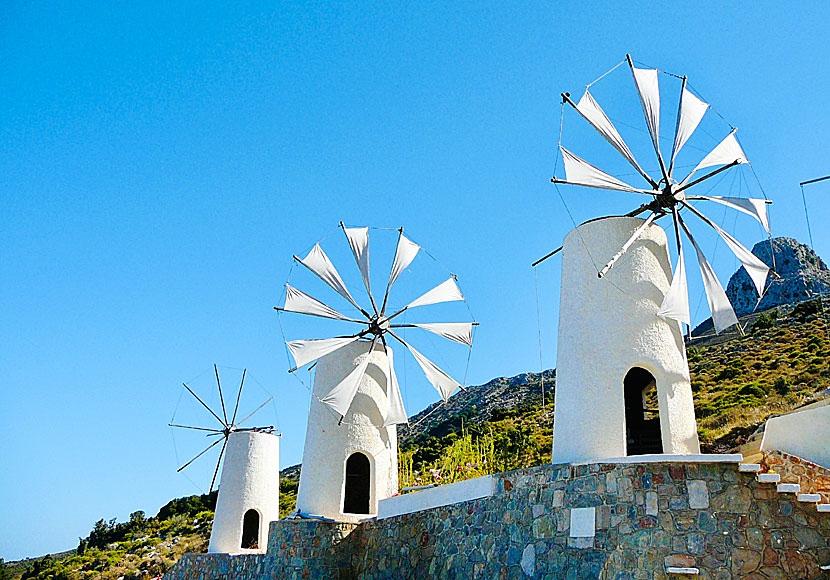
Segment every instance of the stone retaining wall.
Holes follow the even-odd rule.
[[[763,470],[781,475],[781,481],[787,483],[798,483],[801,487],[801,493],[819,493],[822,497],[822,502],[830,503],[830,470],[799,457],[778,451],[764,451],[760,462]]]
[[[668,578],[667,567],[697,567],[701,578],[731,580],[822,578],[820,566],[830,563],[830,514],[817,512],[814,504],[798,503],[792,495],[777,494],[774,485],[757,483],[754,474],[738,473],[736,464],[648,463],[638,464],[547,465],[496,475],[496,493],[491,497],[356,525],[303,521],[272,522],[266,556],[188,555],[168,573],[166,580],[271,580],[277,578],[389,579],[396,578],[530,578],[635,580]]]

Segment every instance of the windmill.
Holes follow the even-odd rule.
[[[237,421],[241,397],[248,369],[243,369],[233,411],[229,421],[217,365],[213,364],[213,368],[221,406],[221,416],[206,404],[187,383],[182,383],[184,387],[204,409],[206,409],[219,424],[219,427],[208,427],[178,424],[173,422],[175,418],[169,423],[169,427],[206,432],[206,438],[215,439],[207,447],[177,469],[177,472],[181,472],[215,447],[222,444],[211,481],[208,494],[212,493],[222,460],[228,445],[228,441],[232,433],[250,431],[272,433],[275,426],[251,427],[242,427],[241,425],[246,422],[273,400],[271,397],[242,419]]]
[[[376,299],[370,279],[369,244],[369,227],[347,227],[341,222],[339,228],[344,234],[363,282],[369,303],[365,308],[358,303],[346,286],[338,271],[318,241],[304,258],[293,256],[294,260],[310,271],[344,299],[354,311],[354,315],[346,315],[286,282],[284,306],[274,308],[279,312],[288,312],[354,324],[353,333],[329,338],[285,341],[295,364],[293,372],[358,341],[368,341],[370,354],[379,345],[386,351],[389,337],[402,344],[412,355],[430,383],[445,402],[461,384],[415,348],[400,335],[402,329],[420,329],[472,348],[474,322],[428,322],[406,323],[400,322],[402,314],[412,312],[419,307],[449,302],[466,302],[453,275],[400,308],[390,311],[390,291],[403,272],[410,266],[422,249],[399,229],[395,254],[382,298]],[[321,402],[338,414],[341,422],[349,409],[369,363],[369,357],[365,357],[363,362],[321,398]],[[383,426],[406,423],[407,416],[391,357],[387,357],[390,387]]]
[[[766,206],[770,200],[695,194],[697,186],[737,166],[749,163],[736,137],[734,128],[684,177],[677,179],[675,175],[677,154],[692,135],[711,106],[690,91],[685,77],[664,73],[682,81],[671,155],[665,159],[660,149],[660,93],[658,77],[662,71],[635,67],[629,54],[614,69],[626,62],[632,75],[660,172],[655,178],[644,170],[605,112],[590,92],[591,82],[578,102],[573,101],[569,93],[562,93],[562,113],[568,104],[628,162],[645,182],[644,186],[636,187],[602,170],[563,147],[560,123],[559,147],[564,164],[565,178],[552,177],[552,183],[647,195],[652,199],[625,215],[631,217],[647,214],[644,222],[597,273],[602,279],[653,221],[671,215],[678,258],[671,284],[657,313],[661,318],[691,325],[681,229],[695,249],[715,330],[719,332],[739,322],[721,284],[692,234],[682,214],[688,212],[716,231],[743,265],[753,281],[760,300],[770,268],[733,237],[700,211],[692,202],[707,201],[722,205],[755,218],[769,235],[770,229]],[[535,265],[560,250],[556,250],[533,264]]]

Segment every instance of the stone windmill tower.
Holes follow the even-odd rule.
[[[637,68],[629,55],[619,66],[627,63],[637,91],[661,174],[653,179],[642,167],[590,91],[590,83],[577,104],[563,92],[562,112],[567,104],[616,150],[646,183],[637,188],[583,160],[560,145],[566,179],[552,178],[553,183],[645,195],[650,200],[624,216],[603,218],[586,222],[569,233],[564,242],[557,365],[556,408],[552,457],[554,463],[598,460],[651,453],[682,454],[699,453],[695,416],[681,324],[691,324],[681,230],[695,249],[716,332],[738,323],[737,318],[721,285],[683,218],[691,214],[716,231],[742,264],[762,297],[769,267],[695,207],[692,202],[713,202],[754,217],[769,234],[766,199],[696,195],[694,187],[725,171],[738,171],[749,164],[733,129],[683,179],[674,179],[678,152],[692,136],[710,106],[688,90],[686,77],[667,75],[680,85],[675,135],[670,157],[664,160],[660,147],[660,96],[658,70]],[[678,260],[672,273],[666,234],[654,222],[665,217],[671,218]],[[718,167],[698,177],[697,171]]]
[[[209,446],[177,470],[182,471],[213,448],[221,446],[208,493],[212,493],[221,466],[220,483],[208,551],[212,553],[228,553],[232,554],[262,552],[266,545],[269,522],[279,519],[279,437],[272,426],[260,427],[242,426],[273,400],[272,396],[244,418],[238,413],[247,371],[243,372],[232,413],[225,403],[218,368],[215,364],[214,369],[221,408],[214,411],[185,383],[183,387],[219,422],[218,426],[208,427],[170,423],[171,427],[204,433],[211,442]]]
[[[316,364],[296,509],[301,513],[344,521],[358,521],[376,514],[378,501],[398,493],[396,425],[407,421],[389,342],[392,338],[409,351],[429,381],[445,401],[461,385],[401,337],[401,329],[422,329],[471,348],[473,322],[402,323],[399,316],[406,312],[417,317],[417,307],[464,300],[453,276],[402,307],[390,308],[390,289],[422,249],[399,231],[393,263],[382,300],[375,300],[369,274],[369,228],[348,228],[340,223],[363,281],[370,304],[364,310],[352,296],[334,265],[318,242],[305,258],[293,257],[348,302],[355,312],[352,316],[343,314],[287,283],[285,303],[278,311],[298,313],[355,325],[350,333],[328,339],[296,340],[286,342],[297,368]]]

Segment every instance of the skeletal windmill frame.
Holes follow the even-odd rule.
[[[347,239],[370,301],[371,313],[359,305],[348,290],[339,273],[318,242],[304,259],[293,255],[295,261],[304,266],[345,299],[362,315],[363,319],[349,317],[287,283],[284,306],[274,308],[279,312],[288,312],[364,325],[364,329],[351,335],[320,339],[286,341],[287,347],[295,362],[292,372],[361,339],[370,340],[369,354],[381,343],[385,351],[388,347],[386,334],[392,337],[410,352],[429,381],[445,401],[462,385],[401,337],[395,330],[406,328],[419,328],[472,348],[472,331],[477,322],[398,323],[393,320],[416,307],[446,302],[466,301],[459,288],[454,273],[446,280],[391,314],[386,313],[391,288],[401,274],[414,260],[422,248],[403,234],[403,227],[397,230],[399,234],[395,254],[382,301],[376,301],[371,287],[369,271],[369,227],[347,227],[341,222],[340,227]],[[349,409],[368,366],[370,357],[366,355],[357,367],[319,400],[340,415],[341,423]],[[385,426],[404,423],[408,421],[392,359],[387,356],[389,377],[388,408],[381,410]]]
[[[680,182],[673,177],[676,155],[696,129],[710,105],[697,97],[687,88],[687,77],[664,73],[682,80],[673,147],[667,167],[659,146],[660,94],[657,69],[644,69],[635,67],[630,55],[625,56],[633,77],[648,130],[660,167],[661,177],[656,180],[643,170],[611,121],[590,93],[588,84],[578,104],[572,100],[569,93],[562,93],[563,107],[568,104],[626,159],[646,181],[650,189],[634,187],[588,163],[562,146],[560,128],[559,147],[563,159],[566,179],[552,178],[553,183],[650,195],[653,199],[625,215],[632,218],[649,211],[648,217],[597,275],[602,279],[652,222],[668,215],[672,216],[678,259],[671,284],[657,313],[662,318],[690,324],[688,294],[681,234],[681,229],[695,248],[715,329],[719,332],[739,322],[723,288],[680,214],[680,210],[688,210],[717,232],[742,264],[751,278],[760,299],[763,295],[766,278],[770,268],[730,235],[694,207],[689,201],[708,201],[715,202],[754,217],[770,236],[770,230],[766,207],[771,201],[763,199],[686,194],[688,190],[740,164],[749,163],[735,136],[735,128]],[[719,167],[700,177],[691,179],[699,169]],[[533,264],[534,266],[557,252],[560,248]]]
[[[222,425],[221,429],[178,424],[172,422],[167,425],[171,427],[208,432],[206,437],[221,437],[176,470],[178,474],[221,442],[222,447],[216,464],[208,493],[212,492],[225,450],[231,433],[247,431],[273,432],[275,426],[253,427],[241,428],[241,424],[246,422],[273,400],[272,396],[244,418],[237,422],[236,420],[243,387],[248,369],[243,369],[242,375],[231,420],[228,421],[227,413],[217,365],[213,364],[222,411],[222,417],[212,410],[186,383],[182,383],[187,391]]]

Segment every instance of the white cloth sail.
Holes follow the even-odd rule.
[[[467,323],[416,323],[414,326],[427,330],[450,340],[472,347],[472,333],[473,323],[465,322]]]
[[[677,216],[684,231],[694,247],[696,252],[704,284],[705,291],[712,316],[713,324],[717,334],[733,325],[738,324],[738,320],[726,294],[715,273],[683,221]]]
[[[346,287],[342,279],[334,266],[319,244],[315,245],[306,257],[298,260],[302,264],[314,273],[328,285],[346,299],[357,308],[360,309]]]
[[[575,106],[576,110],[622,155],[642,174],[646,175],[644,171],[637,162],[632,153],[612,123],[603,110],[587,89],[579,102]]]
[[[716,202],[742,212],[753,217],[761,223],[767,233],[771,234],[767,210],[767,200],[763,199],[716,196],[701,196],[687,196],[688,201],[698,199]]]
[[[759,299],[763,295],[763,291],[766,281],[767,275],[770,269],[767,265],[740,243],[739,241],[701,213],[688,203],[683,204],[699,217],[706,223],[715,229],[742,264],[752,279],[758,293]]]
[[[748,162],[746,157],[735,136],[735,129],[708,154],[704,158],[689,174],[680,185],[687,183],[695,172],[703,168],[719,165],[726,165],[735,162],[739,164]]]
[[[301,367],[358,340],[358,337],[337,337],[339,338],[299,340],[285,342],[294,359],[297,368]]]
[[[677,124],[671,159],[672,167],[677,154],[693,133],[699,124],[709,107],[709,105],[697,97],[684,87],[681,93],[681,100],[678,113]]]
[[[365,285],[367,292],[371,293],[369,277],[369,244],[368,227],[358,228],[347,228],[343,227],[344,231]]]
[[[567,181],[575,185],[630,192],[644,192],[644,191],[633,187],[626,183],[608,174],[560,146],[560,149],[562,153]]]
[[[383,426],[389,426],[395,424],[399,424],[408,423],[408,418],[403,403],[399,383],[394,368],[393,358],[391,349],[387,348],[386,350],[389,369],[387,394],[388,406],[385,413]]]
[[[356,394],[360,384],[366,372],[375,344],[376,339],[372,341],[369,351],[364,355],[360,364],[356,367],[339,383],[327,394],[320,401],[329,406],[339,413],[341,416],[345,416]]]
[[[657,314],[660,317],[667,320],[673,320],[690,325],[690,314],[686,273],[683,248],[678,235],[678,257],[671,284],[669,289],[665,295]]]
[[[296,313],[307,314],[326,318],[343,320],[355,322],[355,320],[340,313],[316,299],[305,293],[287,284],[286,285],[286,294],[285,303],[283,310]]]
[[[658,71],[655,69],[640,69],[632,66],[631,68],[640,99],[641,105],[645,115],[648,128],[650,134],[655,148],[659,155],[660,99],[658,79]]]
[[[451,277],[447,280],[414,300],[405,307],[407,309],[426,305],[447,302],[465,300],[459,289],[453,277]]]
[[[416,244],[407,238],[401,233],[399,238],[387,288],[387,293],[399,276],[412,262],[421,248]]]
[[[448,375],[436,365],[413,347],[400,339],[398,339],[406,346],[416,360],[429,381],[439,393],[444,401],[447,401],[454,391],[461,385]]]

